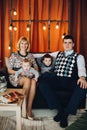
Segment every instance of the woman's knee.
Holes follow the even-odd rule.
[[[23,79],[22,77],[23,83],[29,83],[30,85],[30,78],[24,77]]]
[[[29,88],[30,84],[30,79],[26,77],[22,77],[24,78],[21,78],[20,83],[20,85],[24,87]]]

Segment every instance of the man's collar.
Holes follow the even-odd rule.
[[[71,55],[74,51],[75,50],[72,50],[68,51],[64,51],[65,56]]]

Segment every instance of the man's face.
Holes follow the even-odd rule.
[[[74,45],[73,41],[70,39],[64,39],[63,43],[64,51],[69,51],[73,49]]]
[[[44,58],[43,62],[46,66],[50,66],[52,62],[51,59],[52,58]]]

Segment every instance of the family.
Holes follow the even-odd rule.
[[[22,37],[18,40],[17,47],[17,52],[12,53],[9,59],[7,68],[8,70],[10,83],[15,87],[22,86],[25,92],[26,96],[26,110],[27,112],[26,117],[31,120],[34,120],[34,116],[32,112],[32,105],[34,98],[36,90],[36,85],[39,80],[39,86],[40,90],[47,102],[50,109],[55,108],[59,111],[58,112],[53,119],[54,121],[59,122],[61,127],[64,128],[69,125],[68,124],[68,118],[69,114],[76,114],[77,109],[80,102],[83,97],[85,96],[86,92],[87,85],[86,78],[86,72],[85,61],[84,56],[75,52],[74,49],[75,44],[74,39],[72,35],[66,35],[63,40],[63,45],[64,51],[59,51],[56,58],[55,59],[49,54],[48,53],[43,56],[40,61],[40,71],[34,56],[29,52],[30,50],[30,44],[26,37]],[[64,88],[67,92],[68,89],[72,89],[72,95],[69,101],[67,106],[64,108],[62,108],[61,102],[56,95],[56,90],[62,89],[60,88]]]

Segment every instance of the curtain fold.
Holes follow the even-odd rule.
[[[2,54],[1,47],[2,47],[1,44],[1,12],[0,15],[0,68],[1,66],[1,58],[2,60],[1,56]],[[1,1],[0,3],[0,7],[2,10],[1,6],[2,8],[1,3]]]
[[[80,12],[81,8],[81,1],[80,0],[76,1],[74,0],[70,0],[71,4],[70,2],[70,33],[74,36],[75,42],[75,50],[78,52],[80,52],[80,32],[81,34],[80,30],[81,24],[80,26],[81,18]]]
[[[80,11],[80,17],[81,15],[80,19],[81,23],[80,21],[81,28],[80,26],[80,52],[85,56],[86,64],[86,69],[87,67],[87,12],[86,14],[87,10],[87,1],[85,0],[83,1],[81,1],[81,6],[82,4]]]
[[[87,9],[87,1],[85,0],[84,1],[78,0],[77,1],[73,0],[69,0],[70,2],[70,33],[74,36],[75,42],[75,49],[77,52],[82,54],[83,55],[84,55],[86,63],[86,69],[87,67],[87,25],[86,27],[87,21],[87,13],[86,15]]]

